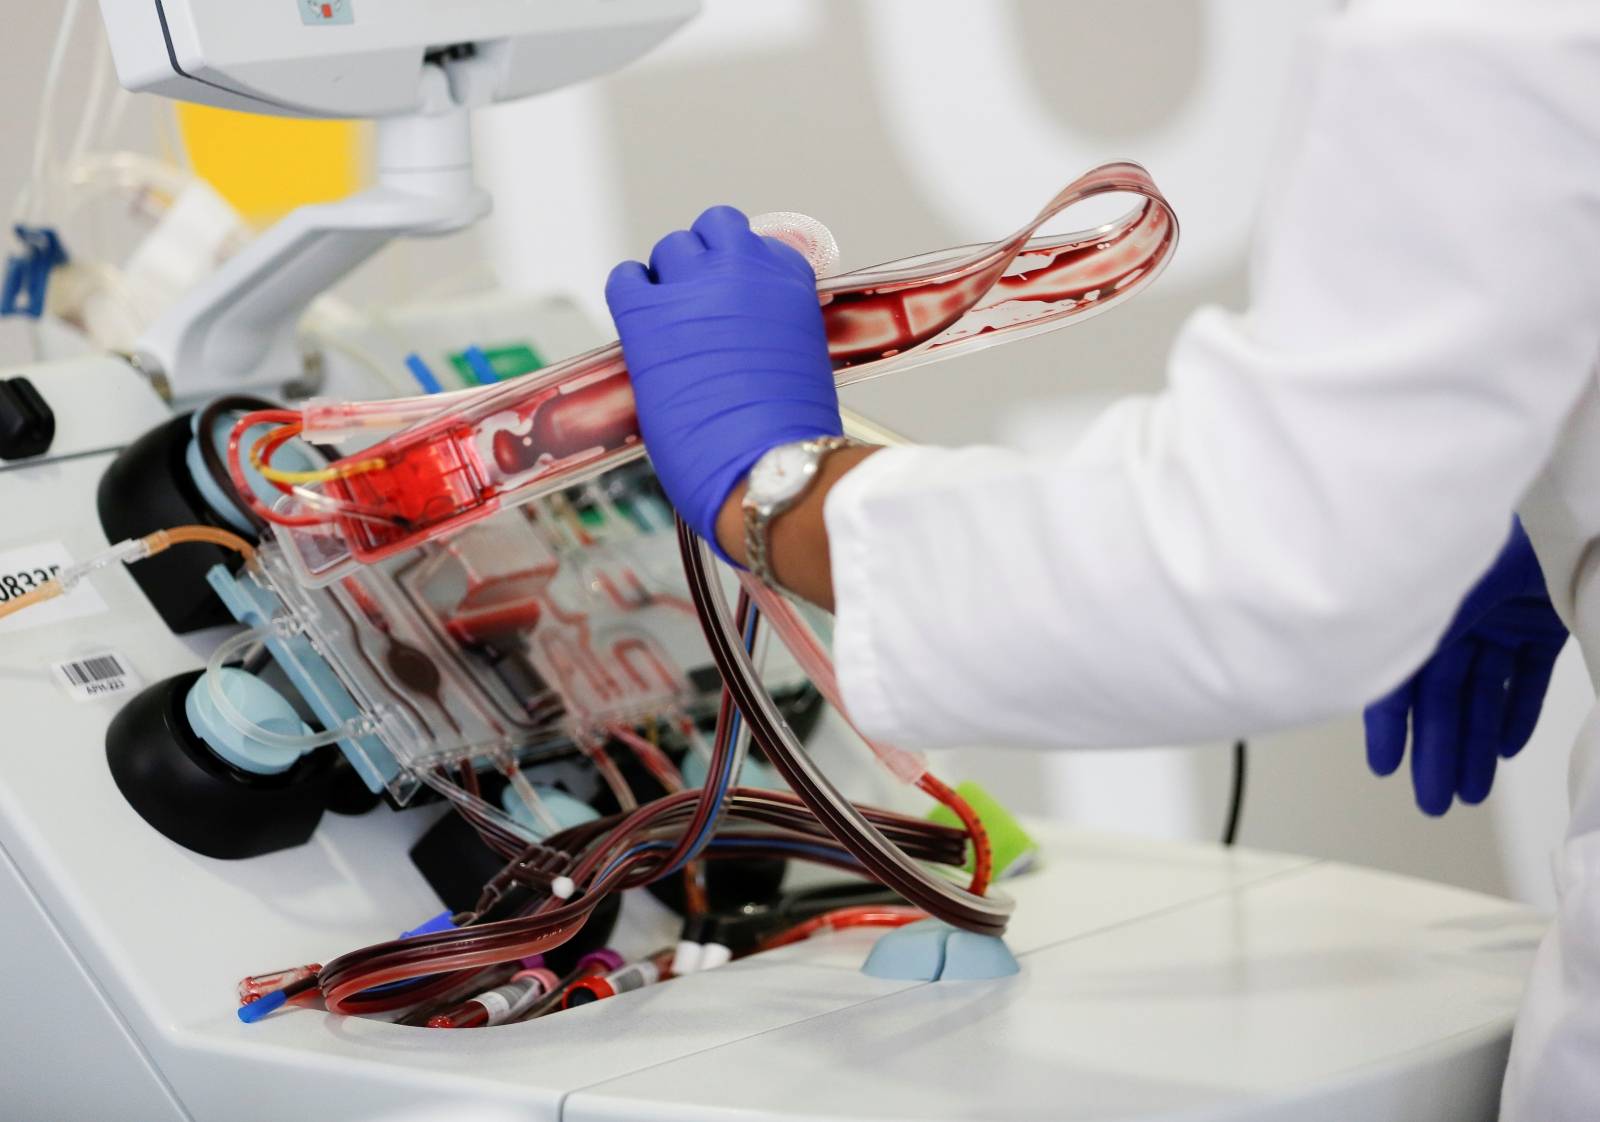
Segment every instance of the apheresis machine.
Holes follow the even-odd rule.
[[[313,313],[328,289],[395,239],[465,229],[491,208],[474,177],[470,114],[623,67],[697,16],[695,0],[101,0],[117,79],[124,88],[258,115],[373,120],[373,185],[251,232],[204,190],[131,159],[88,159],[57,191],[32,183],[31,212],[72,205],[81,190],[123,191],[159,213],[118,265],[83,261],[69,228],[24,221],[3,291],[6,311],[34,318],[45,357],[0,377],[0,994],[0,1117],[21,1120],[540,1119],[1489,1119],[1539,918],[1503,901],[1311,859],[1081,834],[1014,819],[975,783],[939,775],[919,753],[858,738],[838,704],[825,617],[727,569],[671,513],[644,458],[621,350],[570,310],[505,295],[388,317],[382,347]],[[813,262],[839,383],[913,370],[1113,308],[1154,281],[1177,245],[1177,216],[1146,169],[1126,161],[1090,169],[1002,238],[843,273],[826,227],[797,213],[756,220]],[[1059,213],[1102,197],[1124,201],[1122,217],[1075,233],[1050,232]],[[896,439],[856,418],[859,436]]]

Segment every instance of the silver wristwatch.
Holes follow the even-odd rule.
[[[771,571],[769,554],[770,528],[773,520],[798,503],[809,489],[825,455],[853,443],[848,437],[830,436],[781,445],[768,450],[754,465],[749,474],[747,490],[742,502],[747,563],[750,572],[771,587],[779,587]]]

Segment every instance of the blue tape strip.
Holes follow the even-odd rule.
[[[487,355],[479,346],[474,345],[466,348],[462,353],[462,357],[468,365],[473,375],[480,384],[491,384],[498,383],[500,379]]]
[[[425,393],[430,394],[440,393],[443,387],[421,356],[415,353],[406,356],[405,363],[408,369]]]

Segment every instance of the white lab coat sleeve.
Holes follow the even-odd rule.
[[[867,733],[909,746],[999,743],[1072,746],[1196,741],[1279,727],[1351,711],[1396,685],[1427,656],[1466,591],[1504,541],[1514,507],[1546,461],[1600,349],[1600,22],[1587,6],[1535,3],[1529,6],[1421,5],[1414,18],[1379,18],[1359,9],[1319,30],[1305,120],[1284,160],[1252,270],[1254,302],[1246,315],[1204,310],[1186,326],[1171,356],[1165,393],[1115,405],[1076,447],[1038,458],[999,448],[885,450],[846,476],[826,500],[837,608],[835,651],[846,706]]]

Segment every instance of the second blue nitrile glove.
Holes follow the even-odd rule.
[[[673,232],[657,242],[648,265],[626,261],[612,272],[605,291],[631,376],[643,440],[667,496],[687,522],[714,547],[716,519],[728,496],[760,456],[777,445],[843,432],[838,399],[813,273],[807,261],[793,248],[753,233],[744,214],[727,206],[704,211],[689,230]]]
[[[1555,662],[1569,634],[1553,608],[1530,541],[1519,522],[1488,572],[1469,593],[1435,652],[1414,676],[1364,712],[1369,765],[1381,777],[1397,770],[1405,753],[1409,717],[1412,746],[1412,778],[1418,806],[1429,815],[1445,814],[1456,797],[1471,805],[1482,801],[1490,791],[1499,759],[1512,757],[1526,744],[1536,725]]]

